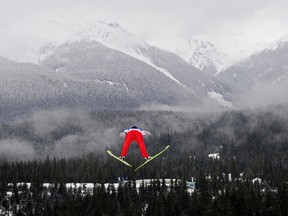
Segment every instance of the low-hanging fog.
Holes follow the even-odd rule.
[[[236,146],[242,133],[251,133],[261,127],[274,127],[270,130],[280,130],[276,137],[274,132],[269,136],[265,136],[265,139],[270,139],[287,140],[287,134],[285,138],[285,131],[288,132],[288,109],[287,105],[280,105],[260,109],[236,111],[228,111],[220,113],[173,112],[169,111],[99,111],[91,112],[74,109],[61,109],[37,111],[29,115],[19,117],[8,123],[2,123],[0,126],[0,145],[1,159],[10,160],[15,160],[42,159],[48,156],[60,158],[65,157],[76,157],[86,155],[90,153],[97,154],[104,154],[106,148],[112,148],[116,149],[115,154],[119,153],[122,146],[123,140],[119,135],[120,132],[132,125],[136,125],[152,133],[152,142],[149,137],[146,146],[152,150],[152,145],[157,145],[157,139],[166,134],[174,136],[173,143],[166,143],[176,147],[190,149],[205,148],[209,152],[216,151],[220,144],[215,141],[219,140],[222,143],[230,143]],[[214,134],[209,134],[212,130]]]
[[[119,133],[132,125],[137,125],[145,130],[151,131],[152,135],[158,135],[165,132],[181,131],[191,123],[183,120],[187,117],[180,113],[162,112],[134,111],[107,111],[91,112],[74,109],[57,109],[51,110],[36,111],[30,115],[20,117],[8,123],[3,123],[0,128],[0,151],[3,159],[25,159],[44,158],[48,155],[55,157],[68,157],[79,156],[91,153],[103,153],[107,147],[119,145],[120,150],[123,141]]]

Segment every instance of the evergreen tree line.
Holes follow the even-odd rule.
[[[135,181],[131,181],[121,184],[116,189],[112,183],[105,189],[104,185],[94,187],[93,191],[85,193],[85,188],[66,188],[64,184],[51,185],[48,189],[40,185],[42,184],[33,184],[28,188],[25,184],[20,187],[13,187],[13,195],[8,199],[2,199],[1,207],[4,212],[13,212],[14,215],[45,215],[54,216],[69,215],[74,216],[99,215],[145,215],[149,216],[186,215],[270,215],[288,215],[288,184],[282,184],[277,191],[272,191],[267,188],[263,188],[260,184],[247,181],[235,181],[226,183],[213,179],[208,179],[203,175],[199,175],[195,190],[191,194],[187,190],[185,181],[175,181],[168,187],[164,184],[164,180],[153,180],[149,186],[142,185],[137,189]]]

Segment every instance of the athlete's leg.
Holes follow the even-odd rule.
[[[121,156],[125,156],[125,158],[127,154],[131,143],[132,143],[133,139],[133,135],[132,137],[133,133],[132,135],[130,131],[129,133],[127,133],[123,144],[122,151],[120,155]]]
[[[136,131],[135,133],[135,137],[136,141],[138,144],[141,154],[143,158],[147,158],[148,156],[148,155],[145,144],[144,145],[144,140],[143,136],[141,132]]]

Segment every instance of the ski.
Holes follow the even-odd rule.
[[[149,159],[147,160],[135,169],[134,171],[136,171],[148,163],[152,160],[159,156],[160,155],[164,152],[169,148],[169,145],[167,146],[161,151],[157,154],[153,156]]]
[[[133,166],[124,160],[123,160],[116,156],[109,150],[107,150],[107,153],[114,158],[126,165],[130,167],[134,167]]]

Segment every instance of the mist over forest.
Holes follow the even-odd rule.
[[[64,157],[82,156],[89,153],[103,154],[105,149],[111,147],[118,147],[119,151],[122,145],[123,140],[118,134],[133,125],[137,125],[142,128],[151,132],[155,136],[165,133],[171,133],[180,132],[186,129],[195,127],[195,116],[183,113],[148,111],[98,111],[92,112],[68,109],[55,109],[35,112],[30,115],[18,118],[8,123],[3,123],[0,130],[1,144],[1,155],[9,160],[14,159],[31,159],[44,158],[48,155],[59,158]]]
[[[48,156],[57,158],[78,157],[91,153],[96,154],[105,154],[106,149],[111,148],[119,153],[122,146],[123,140],[119,135],[119,133],[132,125],[137,125],[143,129],[151,132],[152,136],[147,139],[147,146],[153,155],[153,148],[157,147],[159,137],[169,134],[176,139],[167,143],[171,145],[176,149],[180,151],[190,150],[197,151],[205,149],[205,154],[212,153],[218,149],[220,145],[233,146],[237,146],[242,143],[247,145],[250,143],[243,143],[243,138],[258,130],[269,130],[269,134],[266,133],[260,138],[268,142],[283,142],[287,141],[287,136],[285,133],[288,129],[288,112],[287,105],[279,105],[265,108],[250,110],[235,110],[211,113],[159,111],[134,111],[130,110],[124,111],[86,111],[74,109],[63,109],[45,110],[34,112],[29,115],[18,117],[9,122],[3,122],[0,127],[0,145],[1,159],[10,160],[23,160],[44,159]],[[182,137],[178,142],[176,137]]]

